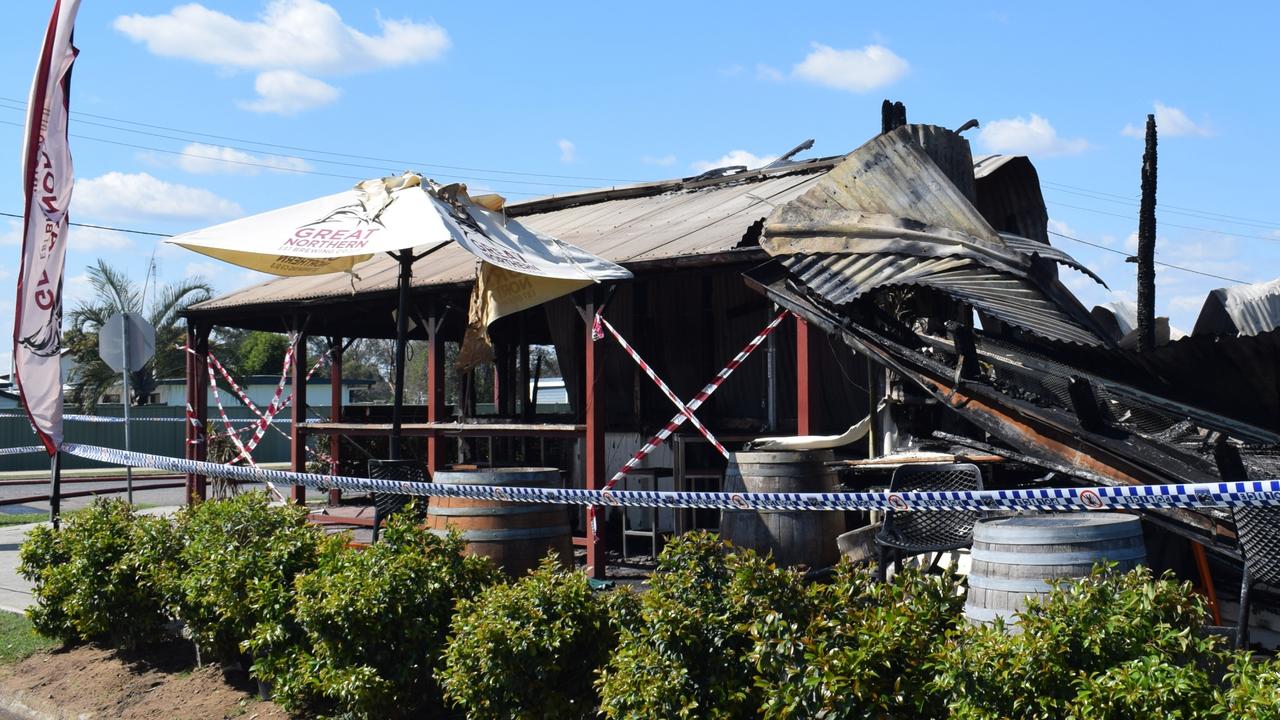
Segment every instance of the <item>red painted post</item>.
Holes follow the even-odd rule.
[[[336,423],[341,422],[342,418],[343,400],[342,367],[343,343],[342,338],[329,338],[330,380],[330,421]],[[337,434],[331,434],[329,444],[329,454],[333,462],[331,474],[335,475],[339,474],[338,464],[340,460],[341,442],[341,436]],[[341,504],[342,490],[332,488],[329,492],[329,504],[333,506]]]
[[[306,375],[308,370],[307,347],[307,335],[299,333],[296,339],[296,346],[291,374],[293,402],[291,408],[292,431],[291,452],[291,469],[295,472],[306,472],[306,438],[304,426],[306,419],[307,395]],[[299,504],[305,504],[305,486],[293,485],[290,491],[290,501]]]
[[[585,305],[585,352],[584,365],[585,385],[583,394],[585,409],[585,488],[592,491],[603,486],[605,481],[605,418],[603,402],[605,387],[603,356],[604,344],[592,341],[592,329],[596,306],[595,301]],[[599,539],[603,534],[604,508],[599,508],[596,522],[601,525],[600,533],[593,533],[587,527],[586,564],[593,578],[605,579],[607,570],[603,542]]]
[[[808,435],[814,432],[814,415],[816,410],[814,399],[811,373],[812,369],[813,330],[805,320],[797,316],[796,325],[797,435]]]
[[[426,368],[426,389],[427,419],[428,423],[440,422],[444,416],[445,349],[440,334],[440,320],[433,315],[428,320],[428,334]],[[432,478],[436,472],[443,467],[444,439],[433,430],[427,437],[427,469]]]

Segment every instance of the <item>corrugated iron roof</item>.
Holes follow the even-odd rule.
[[[1280,278],[1269,282],[1244,285],[1237,285],[1213,290],[1206,299],[1193,330],[1193,335],[1230,335],[1251,336],[1270,331],[1280,327]]]
[[[612,189],[510,204],[507,212],[532,229],[544,232],[606,259],[624,265],[699,255],[715,256],[737,248],[751,225],[765,218],[775,207],[796,198],[834,165],[831,159],[784,167],[771,173],[749,172],[709,181],[653,183],[637,188]],[[194,313],[238,307],[390,291],[396,287],[399,264],[388,256],[377,256],[355,268],[355,277],[343,274],[273,279],[193,306]],[[475,274],[475,257],[452,244],[415,263],[412,285],[419,288],[470,282]]]
[[[998,319],[1042,336],[1090,346],[1101,345],[1098,335],[1076,322],[1038,288],[1025,279],[989,268],[965,258],[952,257],[932,258],[891,254],[856,255],[815,254],[781,256],[777,258],[795,278],[830,302],[844,304],[852,301],[865,292],[881,286],[912,285],[931,287],[957,298]]]

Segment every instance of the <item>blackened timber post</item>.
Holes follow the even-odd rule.
[[[796,315],[796,406],[797,412],[796,431],[798,435],[810,435],[816,430],[815,418],[816,412],[815,391],[813,376],[815,338],[816,331],[803,319]]]
[[[209,328],[188,320],[186,344],[186,389],[187,411],[185,456],[190,460],[203,461],[207,459],[208,430],[208,377],[207,368],[209,348],[208,344]],[[186,498],[189,505],[207,498],[207,478],[202,474],[189,472],[186,476]]]
[[[1156,237],[1157,135],[1155,116],[1149,113],[1146,125],[1146,140],[1141,173],[1141,198],[1139,218],[1137,260],[1137,303],[1138,349],[1143,352],[1154,349],[1156,342],[1155,313],[1155,267],[1154,260]]]

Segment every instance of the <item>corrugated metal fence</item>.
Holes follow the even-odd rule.
[[[183,419],[184,408],[171,406],[146,406],[131,409],[131,444],[134,451],[183,458],[185,440],[184,423],[176,421],[155,422],[137,419],[151,417]],[[124,427],[122,423],[78,422],[69,420],[64,423],[65,441],[111,448],[124,448]],[[0,447],[14,447],[38,444],[28,421],[21,417],[0,417]],[[270,429],[253,453],[255,460],[262,462],[280,462],[289,460],[289,441],[281,434]],[[38,454],[0,457],[0,471],[48,471],[48,458]],[[238,428],[247,425],[253,416],[246,408],[228,408],[227,413]],[[97,463],[65,455],[64,467],[69,469],[102,467]],[[121,408],[117,406],[101,406],[96,414],[103,417],[121,417]],[[210,426],[220,433],[224,428],[215,411],[211,411]],[[328,417],[328,407],[309,406],[309,411],[323,417]],[[288,424],[279,426],[286,433],[291,432]],[[21,409],[4,413],[20,413]],[[250,437],[247,432],[242,438]]]

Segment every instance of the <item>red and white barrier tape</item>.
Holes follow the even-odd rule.
[[[776,329],[787,316],[788,311],[782,311],[727,364],[684,408],[690,413],[700,407],[715,391]],[[682,411],[672,418],[667,425],[652,437],[602,488],[602,492],[607,493],[624,477],[642,462],[644,458],[660,445],[683,424],[687,418],[686,413]],[[588,506],[587,511],[589,525],[594,536],[598,537],[594,506]],[[593,339],[599,339],[602,335],[597,336],[597,329],[593,324]]]
[[[612,325],[599,314],[594,317],[593,334],[593,341],[598,336],[598,326],[603,326],[660,390],[676,407],[682,416],[687,420],[727,459],[729,454],[725,448],[705,426],[696,418],[691,409],[684,404],[639,354],[620,334]]]

